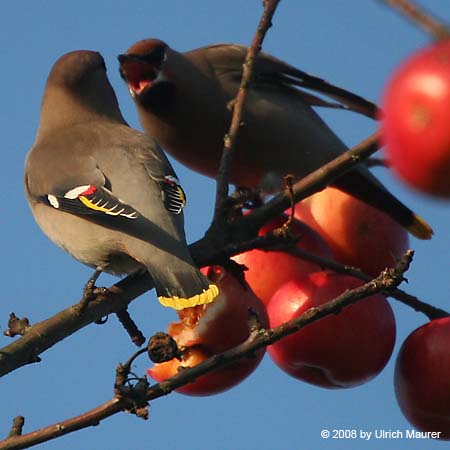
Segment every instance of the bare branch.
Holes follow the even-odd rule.
[[[37,361],[39,355],[60,341],[87,325],[97,321],[108,314],[115,313],[126,307],[134,299],[154,287],[148,274],[137,274],[124,279],[97,295],[96,300],[91,300],[82,314],[77,313],[77,307],[70,307],[50,318],[32,326],[23,337],[0,350],[0,377],[20,367]],[[190,246],[193,258],[200,267],[213,264],[223,264],[226,259],[235,254],[251,249],[253,245],[258,245],[257,232],[262,225],[288,208],[292,199],[288,189],[264,205],[255,210],[251,214],[222,225],[219,233],[208,233],[204,238]],[[293,185],[293,198],[297,202],[324,187],[333,179],[353,167],[378,149],[378,140],[375,134]],[[413,309],[425,310],[416,304]]]
[[[433,17],[431,13],[427,12],[422,8],[415,4],[410,0],[378,0],[394,8],[414,23],[418,25],[433,36],[436,41],[443,40],[450,38],[450,31],[449,27],[440,22],[437,18]]]
[[[366,282],[370,281],[373,278],[357,268],[343,265],[334,261],[315,255],[298,248],[292,247],[285,250],[288,253],[299,257],[300,258],[316,264],[323,268],[326,268],[338,273],[347,274]],[[448,312],[418,299],[418,298],[398,288],[383,293],[410,307],[416,311],[424,314],[431,320],[449,316]]]
[[[117,312],[116,315],[119,321],[127,333],[134,344],[139,347],[145,343],[146,339],[145,337],[131,317],[126,307],[122,310]]]
[[[94,322],[109,314],[117,312],[123,309],[134,299],[153,287],[150,277],[146,273],[134,276],[129,276],[109,288],[106,295],[100,293],[86,305],[82,313],[79,312],[78,304],[65,309],[54,316],[30,327],[24,336],[0,350],[0,377],[20,367],[30,363],[36,362],[39,355],[63,339],[89,324]]]
[[[334,299],[317,307],[308,310],[296,319],[269,330],[262,329],[255,327],[246,341],[228,351],[215,355],[198,365],[181,371],[176,375],[162,382],[149,387],[145,396],[145,401],[151,401],[169,394],[174,390],[191,382],[205,374],[211,372],[252,354],[257,350],[275,342],[326,316],[333,314],[354,303],[372,295],[382,292],[389,292],[397,287],[404,279],[404,274],[408,269],[413,257],[413,252],[409,250],[395,268],[383,271],[378,277],[357,288],[346,291]],[[104,419],[122,411],[128,410],[134,406],[127,397],[116,397],[83,414],[27,434],[11,436],[0,442],[0,450],[15,450],[27,448],[89,426],[97,425]]]
[[[229,175],[233,157],[235,150],[235,144],[241,123],[242,114],[252,77],[254,62],[261,49],[262,43],[268,30],[271,26],[272,19],[280,0],[263,0],[264,9],[263,14],[251,43],[248,48],[243,67],[243,72],[241,82],[237,96],[232,102],[233,112],[230,127],[228,132],[224,139],[224,146],[217,176],[216,202],[215,206],[214,221],[220,220],[226,209],[225,205],[229,192]]]

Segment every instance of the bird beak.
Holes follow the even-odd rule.
[[[127,84],[131,95],[134,98],[139,97],[145,91],[149,89],[156,84],[164,80],[160,69],[161,65],[161,61],[150,55],[124,54],[117,55],[120,66],[119,71],[122,78]]]

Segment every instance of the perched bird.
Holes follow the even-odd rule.
[[[142,125],[165,149],[186,166],[212,177],[216,176],[223,147],[223,140],[231,119],[230,102],[237,94],[247,48],[239,45],[221,44],[204,47],[183,53],[174,50],[158,39],[147,39],[134,44],[123,54],[119,55],[120,71],[136,104]],[[345,145],[317,114],[311,106],[337,107],[356,111],[371,117],[377,117],[377,107],[367,100],[306,73],[268,54],[260,53],[255,62],[254,75],[243,115],[243,125],[240,129],[230,179],[233,184],[246,187],[265,186],[276,180],[279,188],[283,176],[290,173],[300,178],[320,167],[347,149]],[[360,165],[332,182],[334,186],[386,213],[418,238],[429,239],[433,233],[429,225],[386,190],[364,165]],[[329,102],[299,88],[312,90],[332,98],[334,102]]]
[[[184,193],[168,160],[156,142],[148,136],[129,127],[120,112],[115,94],[107,78],[104,60],[99,53],[91,51],[75,51],[63,55],[54,65],[49,75],[43,97],[40,120],[36,140],[26,159],[25,186],[27,198],[36,222],[51,240],[81,262],[98,270],[116,274],[129,274],[146,268],[153,279],[160,302],[164,305],[179,309],[211,302],[218,293],[217,287],[209,282],[193,263],[185,239],[182,210],[185,203]]]

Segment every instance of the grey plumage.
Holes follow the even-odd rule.
[[[236,96],[240,82],[243,64],[247,49],[241,45],[221,44],[204,47],[181,53],[174,50],[158,39],[146,39],[135,44],[119,57],[120,71],[135,101],[142,125],[172,155],[187,166],[209,176],[216,176],[223,148],[223,135],[228,132],[231,115],[229,103]],[[280,188],[283,176],[289,173],[301,178],[344,152],[348,148],[311,107],[322,106],[353,110],[375,118],[378,108],[372,103],[352,93],[306,73],[266,53],[260,53],[255,61],[254,76],[250,86],[237,141],[237,147],[230,175],[230,181],[238,186],[266,186],[266,180],[277,180]],[[428,224],[390,193],[362,164],[333,181],[334,186],[386,213],[420,239],[429,239],[433,233]],[[328,102],[304,90],[305,88],[333,99]]]
[[[146,268],[154,280],[160,302],[178,309],[212,301],[219,291],[196,268],[189,253],[185,238],[183,220],[184,193],[168,160],[158,145],[152,138],[129,127],[121,115],[114,92],[107,78],[103,59],[98,53],[90,51],[75,51],[62,56],[54,65],[47,82],[42,105],[40,125],[35,142],[26,159],[25,186],[27,198],[36,221],[50,239],[84,264],[114,274],[128,274]]]

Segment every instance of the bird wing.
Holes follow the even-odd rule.
[[[186,204],[186,195],[178,179],[170,162],[158,143],[146,135],[140,133],[135,135],[136,138],[141,137],[140,145],[134,146],[133,150],[137,158],[144,166],[150,178],[159,185],[161,192],[164,205],[169,212],[176,214],[180,214]]]
[[[27,159],[26,184],[28,195],[36,201],[65,212],[83,216],[88,219],[107,218],[106,224],[114,218],[138,219],[146,211],[138,211],[132,196],[116,189],[118,170],[111,166],[121,167],[116,158],[127,160],[137,158],[136,162],[143,165],[147,174],[154,184],[154,195],[160,194],[165,209],[176,215],[180,214],[186,202],[186,197],[169,162],[160,148],[143,134],[125,127],[122,131],[124,137],[130,139],[129,146],[123,147],[120,142],[112,143],[107,151],[103,145],[92,151],[90,145],[81,145],[71,152],[49,151],[49,146],[38,146],[34,148]],[[131,175],[123,173],[119,175],[122,180]],[[59,148],[59,142],[55,142],[52,148]],[[120,192],[128,202],[121,199]]]
[[[141,216],[136,210],[119,199],[113,193],[103,186],[98,186],[91,184],[86,185],[76,186],[61,194],[50,193],[39,197],[38,200],[56,209],[66,212],[79,215],[112,216],[118,216],[130,219],[136,219]]]
[[[286,89],[291,96],[294,91],[311,105],[350,110],[364,115],[371,118],[377,118],[379,111],[377,105],[352,92],[332,84],[327,81],[296,68],[266,53],[260,52],[256,61],[252,86],[257,89],[259,88]],[[248,47],[231,44],[217,44],[199,49],[199,55],[201,51],[209,65],[216,73],[217,77],[232,80],[234,85],[240,82],[242,74],[242,66]],[[334,100],[334,102],[330,102],[310,93],[303,91],[302,88],[318,93]],[[195,56],[195,51],[187,53]]]

